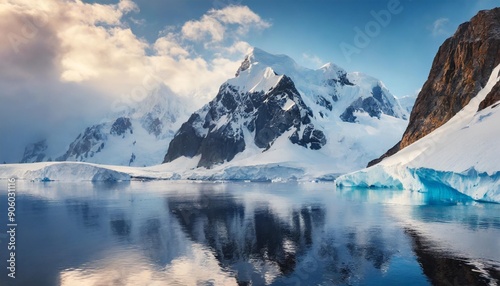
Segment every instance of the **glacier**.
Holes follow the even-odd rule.
[[[424,192],[430,191],[434,188],[448,188],[468,196],[475,200],[500,203],[500,165],[498,159],[500,155],[500,133],[498,122],[500,122],[500,110],[497,103],[478,112],[480,104],[500,79],[500,65],[493,70],[486,85],[464,108],[445,124],[421,139],[403,149],[394,155],[369,168],[340,176],[336,181],[337,186],[350,187],[398,188]]]
[[[112,167],[103,166],[94,164],[79,162],[41,162],[43,163],[15,164],[3,165],[0,169],[0,178],[14,178],[35,181],[47,182],[52,181],[79,181],[106,182],[129,181],[131,178],[130,174],[116,170]]]

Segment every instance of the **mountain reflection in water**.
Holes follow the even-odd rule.
[[[498,262],[500,226],[500,206],[463,201],[441,204],[434,194],[429,205],[425,194],[387,190],[335,190],[334,184],[285,184],[152,182],[111,185],[73,184],[52,182],[47,184],[27,184],[23,187],[30,192],[18,195],[20,229],[17,254],[19,274],[15,281],[5,280],[6,275],[0,278],[1,285],[371,285],[487,285],[498,281]],[[6,195],[1,191],[0,204],[6,202]],[[3,251],[0,260],[7,259]]]

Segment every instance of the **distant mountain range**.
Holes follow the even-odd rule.
[[[173,137],[176,131],[189,114],[187,110],[187,103],[181,98],[174,95],[168,88],[163,86],[157,90],[153,90],[149,95],[134,106],[124,106],[124,110],[113,113],[96,124],[86,128],[71,142],[66,150],[61,150],[55,154],[46,154],[49,142],[45,140],[26,146],[21,163],[27,163],[47,161],[76,161],[115,165],[132,166],[147,166],[161,163],[169,142]]]
[[[329,167],[336,173],[351,171],[361,167],[393,144],[402,133],[407,124],[408,112],[379,80],[358,72],[348,73],[343,69],[330,63],[316,70],[301,67],[288,56],[270,54],[255,47],[244,59],[234,78],[228,79],[221,87],[215,98],[190,116],[187,112],[189,103],[178,98],[165,88],[156,91],[135,106],[119,113],[112,114],[100,122],[83,130],[66,150],[61,150],[59,154],[50,156],[46,153],[48,141],[43,141],[27,146],[21,162],[60,161],[77,161],[126,166],[145,166],[173,162],[181,157],[195,160],[191,167],[213,168],[230,162],[234,165],[249,165],[293,162],[294,166],[300,167],[302,163],[320,168]]]
[[[349,73],[334,64],[327,64],[316,70],[304,68],[285,55],[274,55],[255,48],[246,56],[234,77],[222,84],[215,98],[189,116],[186,104],[166,90],[159,90],[138,105],[85,129],[66,150],[62,150],[55,160],[72,160],[122,165],[143,165],[164,164],[143,168],[76,163],[9,164],[0,166],[0,178],[16,177],[40,180],[74,180],[83,178],[87,180],[170,179],[282,181],[295,180],[334,180],[340,187],[382,187],[437,192],[440,199],[450,192],[450,200],[461,194],[476,200],[500,202],[500,107],[500,8],[480,12],[469,21],[459,26],[455,34],[443,43],[434,60],[428,79],[419,93],[409,116],[407,111],[413,100],[409,97],[401,104],[379,80],[357,72]],[[42,141],[27,147],[23,161],[29,162],[49,159],[46,153],[48,142]],[[381,157],[370,162],[367,168],[349,174],[385,152]]]
[[[381,147],[390,145],[406,125],[407,113],[400,105],[398,101],[379,80],[360,73],[348,73],[340,67],[330,63],[316,70],[308,69],[300,66],[292,59],[284,55],[273,55],[256,48],[247,56],[236,73],[236,77],[223,84],[215,98],[199,110],[191,115],[188,121],[183,124],[170,143],[164,162],[171,162],[180,157],[196,158],[198,167],[212,167],[235,159],[240,160],[246,159],[256,163],[270,163],[270,155],[275,162],[287,161],[292,157],[299,162],[314,153],[320,153],[334,166],[336,160],[352,169],[372,157]],[[290,154],[283,157],[274,153],[289,149]]]

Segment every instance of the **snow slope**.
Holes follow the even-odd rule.
[[[241,130],[245,148],[228,161],[205,168],[199,167],[200,156],[175,158],[169,163],[147,167],[141,166],[160,163],[167,150],[168,143],[183,120],[182,106],[160,92],[147,98],[136,107],[111,116],[99,124],[90,127],[77,138],[63,159],[68,160],[102,164],[123,165],[114,166],[78,163],[66,163],[60,167],[71,171],[67,178],[54,173],[59,163],[45,163],[26,165],[0,165],[0,178],[16,177],[26,179],[41,180],[45,178],[61,180],[78,180],[81,172],[83,180],[91,180],[102,168],[126,174],[132,178],[214,180],[245,180],[266,181],[311,180],[317,179],[332,180],[341,174],[362,168],[371,160],[392,146],[401,136],[407,124],[408,114],[380,80],[358,72],[348,73],[343,69],[331,63],[314,70],[299,66],[293,59],[284,55],[275,55],[256,48],[247,55],[235,77],[223,84],[221,91],[220,101],[212,103],[213,109],[203,108],[198,112],[204,121],[210,109],[211,120],[206,128],[202,122],[195,121],[193,127],[200,136],[230,126],[232,130]],[[278,103],[270,113],[278,114],[295,109],[300,105],[299,116],[308,120],[282,131],[267,146],[257,146],[255,136],[257,131],[247,128],[259,115],[240,108],[241,114],[226,111],[223,101],[227,94],[241,106],[243,99],[262,99],[265,105],[270,90],[291,80],[283,90],[293,90],[293,96],[285,96],[281,91],[272,93]],[[301,138],[308,128],[322,132],[326,139],[320,148],[313,148],[310,142],[293,143],[291,139],[296,131]],[[158,118],[163,127],[160,132],[156,134],[151,119]],[[123,167],[129,165],[141,168]],[[278,124],[280,115],[275,118]]]
[[[433,132],[376,165],[353,173],[342,176],[336,180],[338,186],[393,187],[426,191],[431,189],[442,188],[455,190],[478,200],[500,202],[500,143],[500,124],[500,109],[498,103],[478,112],[479,105],[499,80],[500,64],[493,71],[486,86],[472,99],[470,103],[445,124]]]
[[[238,166],[253,166],[271,164],[286,165],[291,168],[303,167],[317,176],[321,175],[346,173],[363,167],[397,142],[407,125],[408,114],[380,80],[358,72],[349,73],[334,64],[329,63],[316,70],[301,67],[292,59],[285,55],[272,55],[255,47],[245,58],[235,77],[224,83],[215,99],[193,114],[173,139],[165,160],[169,164],[180,156],[201,156],[198,166],[205,166],[214,170],[202,170],[195,172],[194,177],[202,171],[218,177],[228,176],[223,169],[229,166],[232,170]],[[318,135],[317,143],[301,139],[308,129]],[[230,155],[210,161],[220,149],[231,149]],[[186,148],[185,141],[198,142]],[[239,148],[228,148],[229,142]],[[207,148],[208,140],[214,148]],[[262,136],[261,130],[268,132]],[[262,121],[269,123],[265,126]]]
[[[69,146],[65,152],[61,150],[57,157],[52,157],[57,161],[77,161],[128,166],[148,166],[161,163],[169,142],[180,125],[187,117],[191,111],[188,104],[182,99],[176,96],[165,86],[151,91],[143,100],[127,105],[123,104],[120,111],[113,112],[98,123],[85,129]],[[42,161],[47,161],[48,156]]]

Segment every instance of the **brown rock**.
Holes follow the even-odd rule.
[[[488,94],[486,97],[480,104],[478,111],[482,110],[494,104],[499,101],[500,101],[500,81],[496,83],[496,84]]]
[[[430,133],[445,123],[464,107],[486,84],[492,71],[500,62],[500,8],[481,11],[468,22],[461,24],[453,36],[447,39],[441,46],[434,60],[427,80],[417,98],[410,116],[410,121],[401,141],[380,158],[372,161],[369,166],[377,163],[383,159],[394,154],[401,149],[411,144]],[[485,107],[495,102],[499,96],[497,91],[484,103]]]

